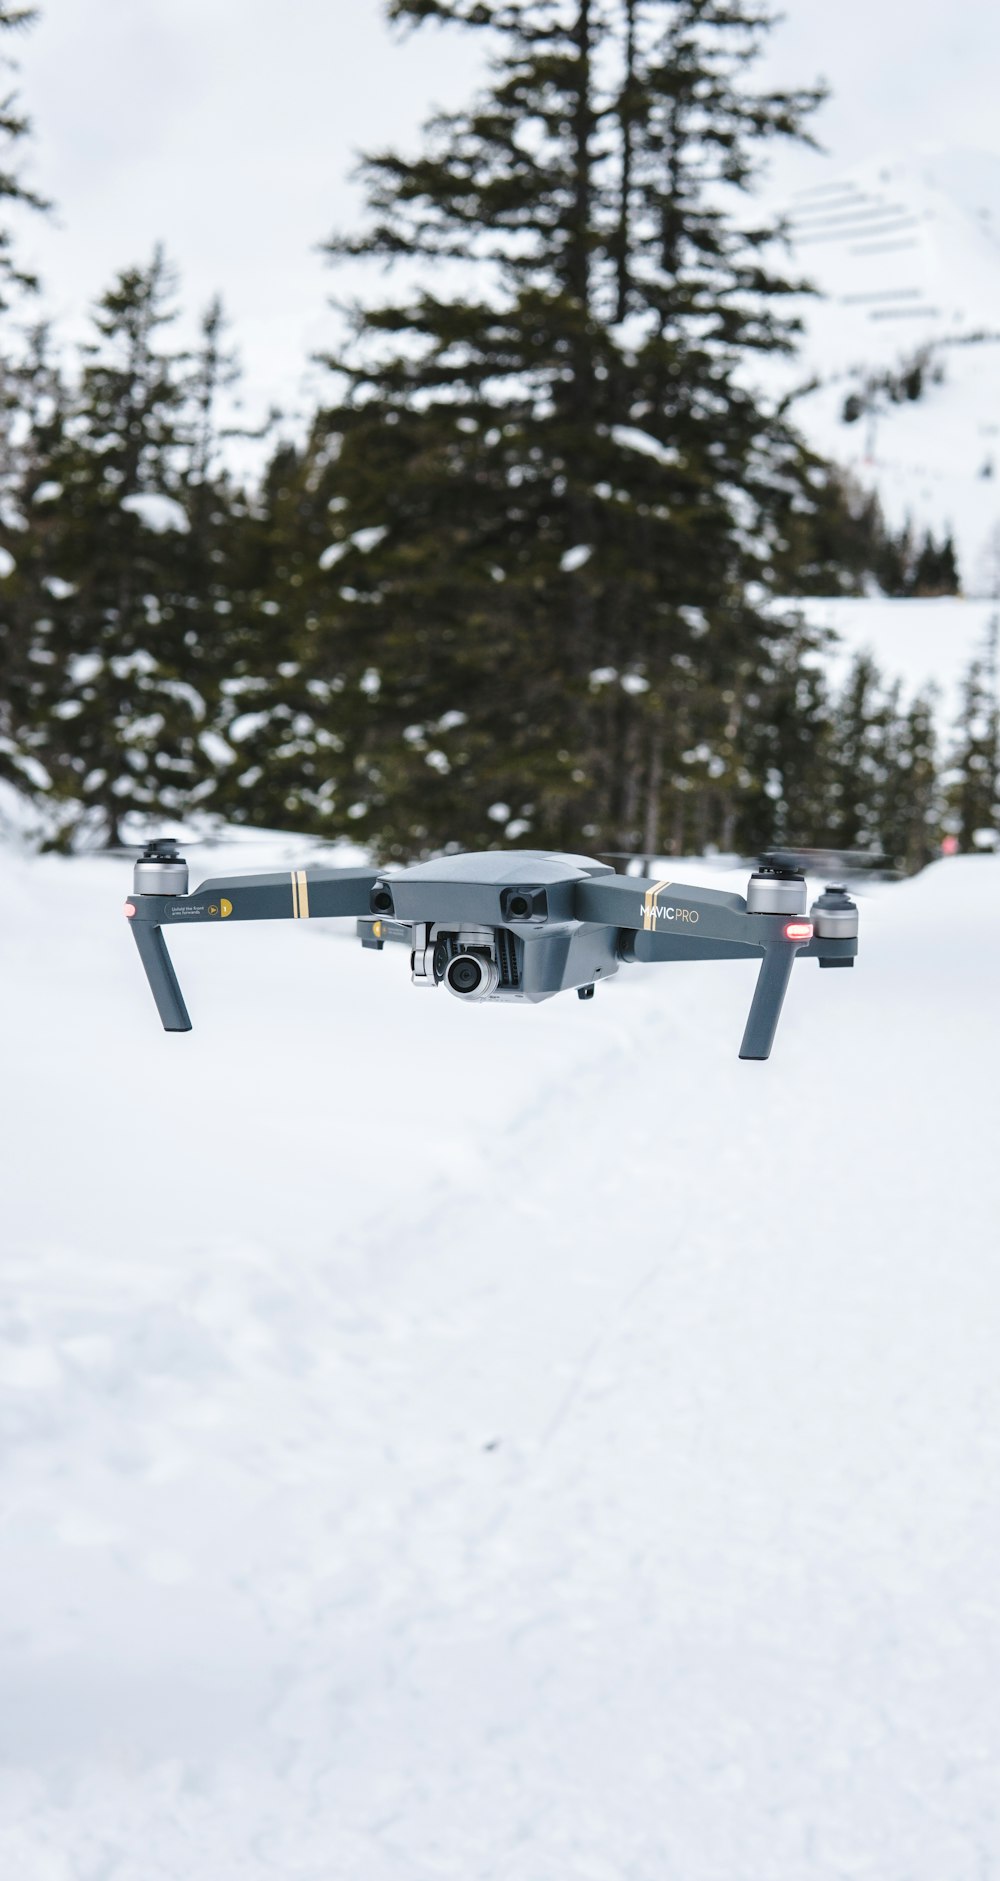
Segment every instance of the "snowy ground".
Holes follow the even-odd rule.
[[[33,860],[4,852],[0,965],[7,996],[0,1400],[4,1524],[0,1571],[0,1875],[24,1881],[806,1881],[981,1881],[1000,1872],[1000,1319],[996,925],[1000,864],[988,857],[945,863],[864,903],[863,959],[852,976],[799,967],[769,1065],[736,1061],[752,972],[742,964],[631,971],[586,1007],[567,997],[534,1011],[477,1008],[409,988],[402,949],[367,955],[332,925],[247,927],[178,935],[174,946],[197,1029],[189,1038],[161,1034],[120,909],[129,869],[108,861]]]

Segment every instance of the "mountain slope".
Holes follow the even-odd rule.
[[[1000,574],[1000,158],[983,151],[931,146],[872,159],[789,196],[775,206],[786,220],[795,265],[817,288],[820,298],[800,303],[806,338],[793,372],[798,380],[814,376],[818,385],[796,407],[799,422],[817,448],[848,468],[865,486],[877,488],[888,519],[897,530],[909,516],[919,530],[954,533],[966,593],[994,594]],[[891,396],[884,379],[905,377],[922,360],[920,397]],[[844,421],[845,403],[853,396],[865,408],[852,424]]]

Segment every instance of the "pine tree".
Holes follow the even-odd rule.
[[[0,776],[28,793],[47,792],[52,781],[38,753],[46,742],[41,729],[59,658],[50,643],[51,609],[61,584],[51,571],[49,545],[55,531],[52,495],[57,486],[46,479],[45,465],[57,454],[64,439],[70,397],[45,323],[32,328],[19,354],[7,360],[4,380],[3,453],[0,469]]]
[[[746,752],[748,784],[737,832],[737,847],[742,854],[755,854],[773,845],[812,846],[826,840],[835,788],[834,705],[824,664],[815,655],[812,638],[804,628],[780,649],[769,684],[753,714],[752,733]]]
[[[869,653],[858,654],[832,712],[825,784],[827,802],[824,826],[819,841],[835,848],[884,850],[883,817],[891,735],[898,708],[896,698],[884,693],[879,672]]]
[[[957,561],[953,537],[950,531],[938,546],[931,532],[927,529],[915,561],[909,584],[909,592],[917,596],[929,597],[954,594],[959,590]]]
[[[333,815],[337,796],[343,800],[351,779],[343,767],[343,738],[329,723],[332,705],[339,723],[343,716],[343,680],[323,673],[313,650],[320,601],[325,599],[324,554],[331,540],[326,498],[317,487],[320,460],[285,438],[276,445],[230,547],[229,578],[237,609],[225,642],[226,672],[221,681],[218,725],[233,759],[219,780],[214,805],[233,820],[314,831],[331,837],[342,832],[345,814]],[[354,699],[359,711],[370,709],[363,689]]]
[[[170,624],[178,668],[200,702],[200,729],[187,728],[191,775],[186,804],[224,812],[240,794],[234,786],[241,773],[239,750],[226,735],[248,687],[256,694],[271,691],[275,681],[268,668],[267,615],[262,606],[265,524],[254,496],[230,468],[226,447],[232,439],[258,435],[226,419],[225,405],[242,377],[237,358],[229,344],[228,321],[217,297],[204,312],[197,346],[177,385],[182,397],[177,416],[176,490],[188,527],[172,539],[171,588],[164,594],[163,613]]]
[[[5,92],[0,98],[0,197],[5,205],[18,204],[37,209],[49,207],[44,200],[22,182],[17,165],[18,148],[30,129],[30,122],[19,110],[15,94]],[[0,226],[0,312],[6,308],[11,290],[36,288],[36,278],[20,269],[15,259],[13,233],[4,221]],[[10,0],[0,0],[0,32],[5,46],[9,46],[12,37],[29,26],[36,17],[34,9],[10,4]],[[11,59],[0,54],[0,70],[11,67]]]
[[[787,521],[788,561],[796,595],[865,594],[875,582],[886,594],[957,592],[957,569],[953,541],[949,535],[939,548],[928,534],[914,570],[910,524],[895,537],[885,519],[877,493],[864,490],[851,476],[835,466],[816,464],[811,477],[814,495],[813,508],[797,510]]]
[[[992,616],[983,652],[971,662],[963,684],[962,701],[948,795],[953,826],[963,852],[978,848],[976,837],[992,831],[994,842],[1000,829],[1000,691],[998,687],[998,636],[1000,632],[1000,612]]]
[[[127,269],[101,298],[95,314],[96,338],[85,347],[83,371],[46,451],[36,447],[25,511],[44,509],[48,522],[34,552],[38,603],[32,657],[42,676],[31,708],[30,745],[34,761],[45,766],[52,798],[63,807],[65,841],[79,831],[110,842],[117,839],[126,812],[175,813],[190,804],[210,767],[201,744],[209,707],[191,676],[198,663],[188,630],[182,544],[190,529],[184,479],[184,354],[163,348],[163,331],[172,319],[173,278],[159,251],[148,268]]]
[[[17,576],[25,520],[18,506],[18,493],[25,475],[28,431],[24,415],[44,374],[38,362],[38,335],[31,336],[26,357],[20,333],[8,333],[0,350],[0,775],[18,784],[25,780],[25,758],[19,738],[23,703],[31,683],[29,658],[30,638],[23,601],[23,579]],[[18,109],[16,96],[5,89],[0,94],[0,198],[4,207],[0,225],[0,312],[5,312],[18,291],[36,288],[37,282],[16,263],[13,231],[7,215],[11,208],[45,209],[46,203],[23,183],[18,166],[20,147],[31,126]],[[6,50],[35,17],[32,10],[0,0],[0,41]],[[0,69],[5,75],[14,62],[0,52]]]
[[[323,590],[308,605],[313,670],[333,691],[326,728],[343,743],[337,814],[357,811],[357,831],[391,853],[525,836],[548,843],[669,848],[727,836],[747,788],[741,742],[785,631],[764,600],[787,581],[788,520],[814,503],[805,454],[785,419],[752,391],[746,361],[792,344],[782,304],[792,286],[768,265],[772,231],[730,211],[752,182],[757,149],[774,137],[799,137],[815,94],[752,94],[744,77],[769,22],[740,0],[530,0],[392,0],[390,17],[491,29],[497,44],[489,89],[468,111],[436,119],[417,158],[377,153],[364,166],[372,223],[360,239],[334,239],[330,256],[405,260],[423,281],[410,294],[356,313],[352,339],[336,362],[343,396],[310,445],[302,477],[331,508]],[[461,259],[466,287],[450,290],[444,264]]]
[[[893,690],[879,817],[879,846],[905,873],[912,874],[928,864],[939,853],[943,810],[943,797],[938,763],[936,722],[937,696],[933,689],[918,694],[904,714],[898,715],[898,687]]]

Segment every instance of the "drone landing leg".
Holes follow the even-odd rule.
[[[161,928],[144,921],[135,920],[130,923],[143,966],[164,1028],[168,1031],[184,1032],[192,1030],[191,1023]]]
[[[739,1054],[740,1060],[765,1060],[769,1057],[797,950],[795,946],[784,941],[766,947],[760,970]]]

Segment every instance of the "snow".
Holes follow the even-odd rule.
[[[16,560],[5,547],[0,546],[0,579],[6,578],[16,570]]]
[[[383,540],[388,532],[386,526],[373,526],[357,530],[344,540],[328,545],[319,558],[319,566],[324,572],[333,567],[353,548],[366,555]]]
[[[816,375],[817,388],[794,404],[794,416],[815,448],[847,468],[865,487],[877,489],[887,518],[897,531],[909,517],[919,532],[954,533],[966,593],[992,595],[1000,572],[1000,497],[1000,332],[996,312],[1000,297],[1000,157],[991,152],[938,143],[883,152],[847,169],[828,168],[824,184],[786,197],[773,205],[789,219],[791,254],[785,265],[813,281],[821,294],[797,307],[805,328],[801,352],[789,366],[771,366],[777,382],[800,386]],[[849,424],[842,419],[845,398],[879,373],[895,372],[921,350],[929,350],[931,372],[941,369],[941,383],[928,376],[919,401],[878,399],[874,413]],[[865,228],[886,231],[866,238]]]
[[[198,734],[198,744],[214,766],[221,768],[231,765],[235,761],[236,755],[225,738],[208,728]]]
[[[852,660],[863,651],[871,654],[886,681],[900,680],[904,705],[932,685],[939,693],[935,716],[940,734],[946,739],[960,710],[962,681],[972,660],[983,655],[990,626],[1000,613],[1000,603],[947,597],[939,599],[897,600],[889,599],[809,598],[795,604],[812,626],[831,630],[837,638],[822,657],[835,686],[846,682]]]
[[[987,1875],[1000,1861],[994,1775],[1000,1746],[1000,1506],[994,1441],[1000,1418],[995,932],[1000,862],[988,856],[945,862],[864,902],[861,962],[851,975],[798,966],[771,1063],[736,1061],[753,971],[742,963],[625,971],[590,1004],[473,1008],[410,988],[404,949],[363,953],[344,923],[265,923],[176,934],[171,945],[198,1029],[186,1038],[161,1033],[120,908],[131,881],[127,863],[4,851],[0,961],[6,1004],[4,1287],[0,1353],[6,1520],[0,1579],[1,1872],[30,1881],[288,1881],[696,1880]],[[300,863],[305,848],[199,850],[193,878]],[[745,879],[704,864],[671,864],[677,874],[735,887]]]
[[[253,736],[267,725],[270,719],[270,709],[241,713],[226,727],[226,735],[228,740],[238,744]]]
[[[71,655],[67,663],[67,669],[73,683],[81,687],[88,685],[102,672],[104,664],[103,657],[96,653]]]
[[[169,496],[159,493],[148,492],[133,494],[122,499],[122,509],[137,516],[146,528],[157,534],[175,532],[184,534],[189,533],[190,525],[186,514],[181,504]]]
[[[593,551],[591,545],[577,545],[566,550],[560,558],[560,568],[562,572],[571,573],[585,565],[590,558]]]
[[[613,425],[610,430],[611,439],[621,447],[630,449],[653,458],[662,465],[669,467],[675,466],[681,461],[679,452],[674,447],[666,446],[658,440],[638,427],[627,425]]]

